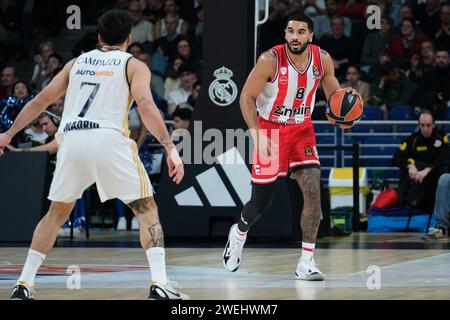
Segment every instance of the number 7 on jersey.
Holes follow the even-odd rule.
[[[99,83],[83,82],[82,82],[80,87],[80,91],[82,89],[84,85],[94,86],[93,87],[93,91],[92,91],[78,116],[79,117],[84,117],[89,108],[93,101],[97,93],[100,86],[100,84]]]

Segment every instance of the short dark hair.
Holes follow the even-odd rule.
[[[196,72],[195,68],[192,64],[184,63],[179,67],[178,72],[178,76],[182,76],[180,75],[185,72],[189,72],[195,74]]]
[[[174,111],[173,115],[172,113],[173,118],[178,117],[183,120],[190,120],[192,115],[192,111],[190,109],[186,108],[179,108],[179,107]]]
[[[126,40],[130,33],[134,22],[133,18],[127,11],[118,9],[112,9],[103,14],[97,21],[97,25],[98,31],[102,39],[106,44],[111,45],[115,45],[123,43]]]
[[[397,69],[398,69],[397,65],[392,62],[388,61],[381,65],[380,74],[383,76],[388,76],[392,73]]]
[[[307,23],[309,31],[312,32],[313,32],[314,26],[314,24],[311,18],[310,18],[304,14],[300,13],[298,13],[289,17],[286,22],[286,27],[290,20],[291,21],[298,21]]]

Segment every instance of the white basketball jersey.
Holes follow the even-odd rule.
[[[128,126],[128,113],[132,103],[132,99],[126,74],[126,67],[128,60],[132,57],[131,54],[119,50],[101,51],[96,49],[81,55],[76,59],[70,71],[69,78],[69,82],[66,94],[63,114],[57,137],[74,130],[87,130],[99,128],[107,128],[117,130],[127,136],[129,135]]]

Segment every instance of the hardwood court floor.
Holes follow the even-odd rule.
[[[450,254],[448,242],[432,243],[422,243],[419,234],[376,234],[356,233],[347,237],[320,239],[315,259],[321,269],[328,276],[325,282],[309,282],[294,280],[294,273],[299,254],[296,245],[266,245],[250,243],[244,251],[240,269],[233,274],[224,270],[221,257],[223,249],[220,243],[195,244],[191,246],[171,244],[166,251],[169,278],[183,285],[179,290],[187,294],[193,299],[211,299],[215,300],[238,299],[372,299],[450,299]],[[90,240],[79,239],[70,247],[56,247],[51,251],[36,280],[37,299],[146,299],[149,275],[145,253],[136,245],[137,234],[129,232],[116,233],[94,232]],[[25,260],[27,247],[0,247],[0,299],[7,299]],[[81,270],[81,289],[69,290],[66,283],[69,278],[66,268],[76,264]],[[107,239],[109,233],[115,244],[118,236],[129,243],[120,247],[88,247],[87,243],[95,244],[100,238]],[[369,290],[367,283],[372,274],[366,272],[369,266],[379,266],[380,289]]]

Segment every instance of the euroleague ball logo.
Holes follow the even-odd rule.
[[[219,106],[227,106],[234,102],[237,96],[238,91],[237,87],[235,83],[231,78],[233,76],[233,72],[229,69],[223,66],[215,71],[213,75],[217,78],[209,85],[209,96],[213,103]]]

